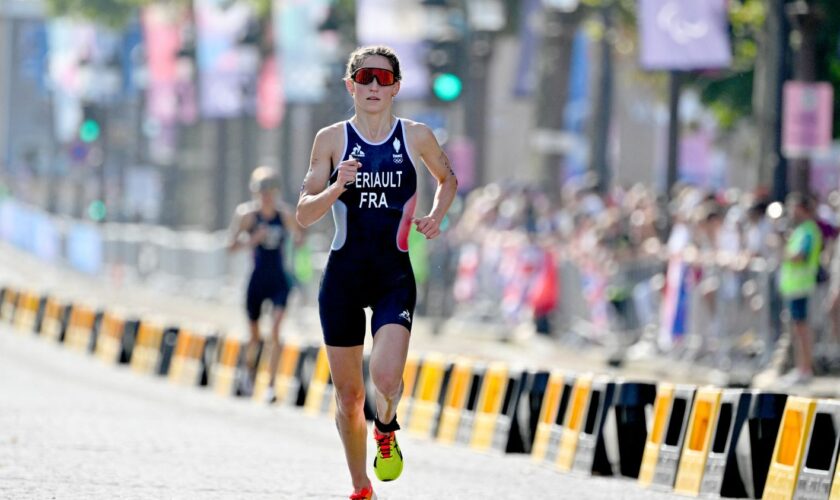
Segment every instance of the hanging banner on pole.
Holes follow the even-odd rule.
[[[338,33],[319,29],[327,18],[331,2],[327,0],[274,0],[274,18],[276,53],[281,54],[277,67],[280,74],[280,82],[285,101],[291,103],[315,103],[323,101],[326,96],[327,80],[330,76],[329,63],[334,60],[338,45]]]
[[[725,68],[730,66],[732,58],[728,27],[727,0],[639,0],[639,12],[640,62],[643,68],[649,70],[687,70]]]
[[[253,78],[254,68],[246,67],[239,41],[242,37],[253,14],[250,4],[241,1],[231,2],[222,2],[215,0],[195,0],[194,7],[197,31],[197,61],[200,73],[200,106],[202,115],[208,118],[228,118],[238,116],[246,109],[246,97],[243,90],[243,85],[249,78]]]
[[[816,83],[789,81],[784,84],[783,97],[783,154],[790,159],[809,157],[814,154],[828,152],[831,146],[833,113],[833,88],[829,83],[821,82]]]

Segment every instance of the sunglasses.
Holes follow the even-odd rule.
[[[366,67],[364,68],[360,68],[352,73],[351,78],[355,83],[366,85],[371,84],[375,78],[380,86],[390,86],[396,84],[396,78],[393,72],[387,69]]]

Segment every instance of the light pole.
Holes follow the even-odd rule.
[[[805,82],[812,82],[816,80],[816,35],[821,23],[822,13],[807,0],[798,0],[786,6],[786,11],[792,25],[793,29],[790,39],[795,56],[793,60],[793,75],[795,80]],[[808,157],[790,159],[790,168],[788,172],[788,184],[792,190],[804,193],[810,192],[810,161]]]
[[[467,75],[466,96],[465,130],[474,147],[474,186],[482,186],[486,181],[486,151],[488,94],[490,79],[489,71],[493,56],[496,33],[503,29],[505,22],[503,6],[499,0],[469,0],[467,4],[467,17],[470,30],[467,39]]]
[[[608,144],[613,88],[613,56],[612,51],[614,34],[613,29],[612,14],[613,2],[610,1],[600,9],[602,25],[602,34],[600,42],[600,76],[595,94],[592,128],[592,139],[590,143],[590,171],[594,173],[597,179],[598,190],[602,193],[608,193],[611,183],[608,159]]]
[[[564,111],[569,92],[569,81],[568,74],[571,64],[573,40],[576,28],[583,16],[583,9],[579,7],[577,0],[553,0],[545,2],[544,13],[541,20],[542,45],[539,56],[538,68],[539,72],[536,101],[536,131],[535,138],[540,176],[547,191],[554,199],[558,197],[563,176],[562,171],[562,162],[568,147],[567,135],[563,133]]]

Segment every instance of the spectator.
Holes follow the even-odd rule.
[[[780,270],[779,283],[779,290],[787,305],[793,338],[795,358],[795,367],[782,378],[783,385],[793,385],[808,382],[813,374],[812,346],[813,336],[807,321],[808,299],[816,287],[822,241],[821,231],[814,220],[811,200],[804,194],[796,192],[788,196],[786,203],[794,228],[787,241]]]

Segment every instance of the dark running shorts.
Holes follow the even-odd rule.
[[[342,258],[339,251],[331,254],[322,278],[319,294],[319,312],[325,344],[329,346],[349,347],[363,345],[366,331],[364,308],[370,307],[372,311],[371,330],[375,334],[383,325],[398,324],[411,331],[416,299],[416,283],[407,253],[382,258],[376,262],[375,269],[362,265],[351,265]]]
[[[285,308],[287,303],[290,287],[287,279],[285,273],[267,272],[253,272],[247,288],[246,305],[248,316],[251,321],[257,321],[260,316],[263,303],[267,300],[271,301],[275,308]]]

